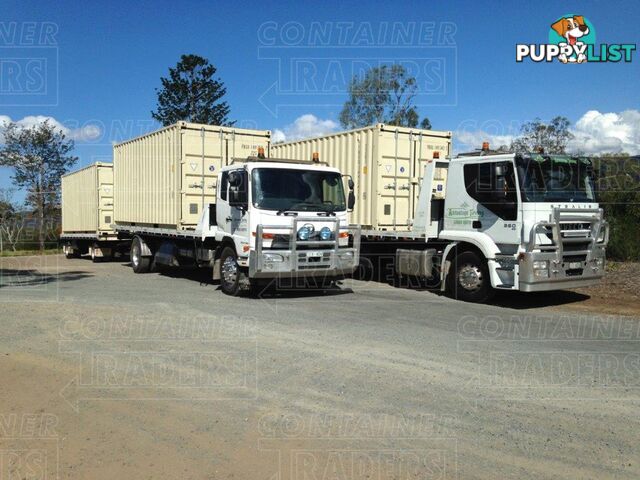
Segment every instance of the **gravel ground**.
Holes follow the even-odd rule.
[[[620,293],[599,310],[595,298],[606,298],[599,287],[591,299],[583,291],[540,295],[501,295],[493,305],[464,304],[430,292],[393,288],[385,284],[347,281],[337,290],[321,296],[295,292],[255,299],[225,297],[208,279],[208,272],[176,270],[166,274],[134,275],[123,262],[93,264],[87,260],[49,256],[0,259],[0,317],[4,329],[0,341],[0,478],[124,478],[241,479],[532,478],[640,478],[638,407],[640,403],[639,317],[631,309],[616,316],[615,303],[630,302],[637,290],[611,286]]]

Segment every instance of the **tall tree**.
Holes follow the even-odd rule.
[[[59,202],[61,176],[65,173],[76,163],[78,158],[70,154],[74,147],[74,141],[67,138],[62,131],[46,120],[31,127],[23,127],[13,123],[7,125],[4,132],[4,145],[0,150],[0,165],[12,167],[14,171],[12,176],[13,182],[18,188],[23,188],[27,189],[26,204],[31,207],[38,220],[39,246],[41,251],[45,248],[45,217],[56,209]]]
[[[154,118],[164,125],[170,125],[178,121],[185,121],[213,125],[229,126],[235,124],[228,119],[230,108],[226,101],[220,99],[227,93],[224,84],[220,79],[214,77],[217,70],[207,59],[196,55],[182,55],[175,68],[169,68],[169,76],[161,78],[162,88],[156,89],[158,100],[157,109],[151,113]]]
[[[548,123],[544,123],[538,118],[524,124],[521,128],[521,135],[512,142],[511,149],[515,151],[537,151],[541,149],[548,153],[552,153],[561,154],[565,153],[568,142],[573,138],[573,134],[569,131],[570,121],[565,117],[557,116]]]
[[[9,189],[2,189],[0,192],[0,252],[4,251],[6,244],[15,252],[26,223],[26,216],[24,212],[20,211],[20,207],[16,205],[12,199],[13,194],[13,190]]]
[[[404,67],[399,64],[394,64],[370,68],[361,79],[355,75],[349,85],[349,98],[345,103],[340,114],[340,122],[344,128],[356,128],[378,123],[386,123],[392,125],[411,127],[416,127],[419,122],[419,115],[413,103],[417,90],[417,83],[415,78],[409,75]],[[425,118],[426,123],[430,126],[429,120]]]

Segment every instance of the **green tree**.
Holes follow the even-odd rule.
[[[162,88],[156,90],[158,100],[156,110],[152,112],[152,117],[164,125],[170,125],[178,121],[186,121],[203,124],[229,126],[234,124],[228,118],[230,108],[226,101],[220,99],[227,93],[224,84],[220,79],[214,77],[217,70],[207,59],[196,55],[182,55],[175,68],[169,68],[169,76],[161,78]]]
[[[561,154],[565,153],[567,144],[573,137],[569,129],[570,123],[568,119],[561,116],[557,116],[548,123],[544,123],[538,118],[524,124],[521,128],[521,135],[512,142],[511,147],[512,151],[521,152],[526,151],[531,152],[543,149],[545,153],[550,153]]]
[[[0,150],[0,165],[12,167],[13,171],[12,180],[16,187],[26,189],[27,193],[25,203],[32,208],[38,222],[38,235],[39,247],[42,252],[45,246],[45,217],[56,209],[59,202],[61,176],[65,173],[76,163],[78,158],[70,154],[74,147],[74,142],[66,137],[62,130],[58,129],[47,120],[28,128],[22,127],[14,123],[8,124],[4,131],[4,145]]]
[[[413,103],[417,90],[417,83],[415,78],[409,75],[404,67],[398,64],[394,64],[389,66],[385,65],[369,69],[362,78],[354,76],[349,85],[349,98],[345,103],[340,114],[340,122],[344,128],[355,128],[362,127],[377,123],[410,127],[416,127],[419,122],[419,115]],[[421,123],[430,126],[430,121],[425,117]]]
[[[637,240],[638,232],[640,228],[640,162],[638,157],[631,157],[626,153],[618,154],[603,154],[599,157],[594,159],[594,168],[599,202],[604,211],[604,216],[610,226],[610,238],[607,250],[607,257],[620,260],[640,260],[640,245]]]

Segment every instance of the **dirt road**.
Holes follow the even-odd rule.
[[[538,478],[640,478],[638,407],[640,403],[640,324],[637,317],[575,310],[580,294],[540,296],[532,306],[530,296],[499,297],[495,305],[469,305],[428,292],[398,289],[383,284],[348,281],[337,291],[320,297],[294,293],[257,300],[225,297],[203,274],[185,271],[162,274],[135,275],[121,262],[94,264],[87,260],[50,256],[0,259],[0,316],[3,332],[0,338],[0,478],[128,478],[234,479]]]

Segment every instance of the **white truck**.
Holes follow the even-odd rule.
[[[146,273],[156,265],[167,266],[189,264],[213,267],[213,278],[220,280],[222,292],[234,296],[276,279],[284,279],[288,282],[307,281],[320,286],[353,272],[359,261],[360,228],[348,224],[348,209],[354,208],[353,182],[349,180],[350,189],[347,202],[345,198],[343,177],[339,170],[318,162],[264,158],[264,149],[260,147],[257,155],[243,160],[235,159],[218,172],[215,202],[206,203],[196,227],[192,230],[165,228],[116,223],[115,228],[121,235],[131,238],[131,262],[134,273]]]
[[[428,278],[442,290],[459,299],[475,302],[486,302],[496,290],[514,290],[528,292],[581,287],[597,284],[604,274],[605,250],[608,239],[608,226],[595,198],[591,162],[587,159],[563,155],[511,154],[466,156],[453,159],[432,159],[425,164],[415,216],[408,231],[362,230],[362,256],[372,249],[379,253],[382,245],[388,245],[387,253],[395,255],[395,272],[399,276]]]

